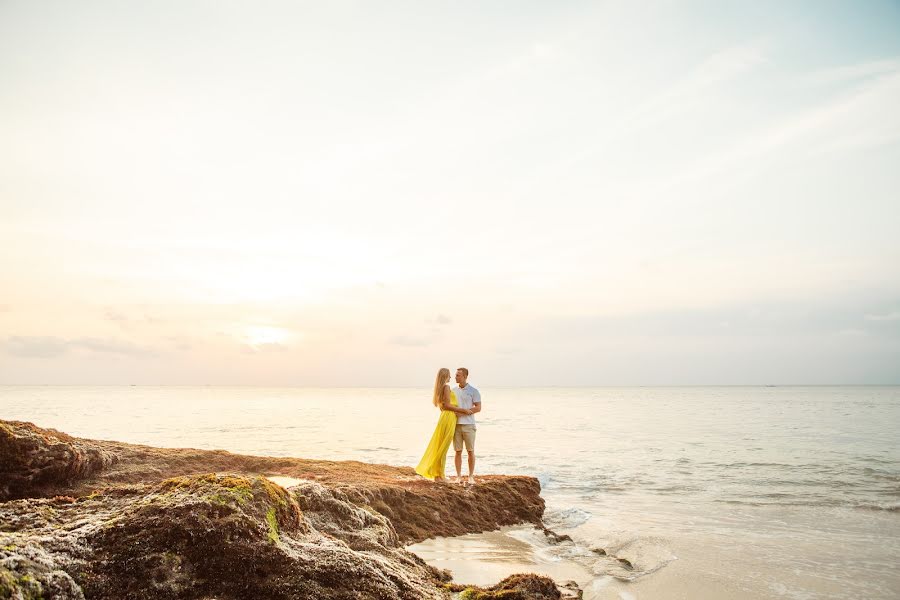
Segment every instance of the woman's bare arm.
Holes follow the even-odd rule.
[[[451,411],[460,414],[467,415],[472,414],[470,410],[457,407],[450,404],[450,392],[449,387],[445,386],[442,391],[441,396],[441,409]]]

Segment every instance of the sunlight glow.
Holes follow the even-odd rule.
[[[292,337],[290,332],[282,328],[267,326],[250,326],[245,328],[243,339],[249,346],[256,348],[268,345],[285,345]]]

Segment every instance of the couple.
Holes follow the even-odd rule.
[[[435,431],[416,470],[418,474],[428,479],[440,482],[446,482],[444,471],[447,452],[451,441],[453,441],[455,453],[456,483],[462,483],[461,470],[463,444],[467,452],[468,464],[468,485],[475,484],[474,474],[475,458],[474,447],[476,430],[474,414],[481,411],[481,397],[477,389],[467,383],[468,369],[458,368],[454,377],[458,387],[451,389],[449,383],[450,373],[448,368],[441,368],[437,375],[433,395],[433,404],[441,410]]]

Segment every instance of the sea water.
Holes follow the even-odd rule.
[[[572,540],[557,542],[532,527],[513,527],[486,534],[423,542],[411,548],[432,564],[453,569],[456,580],[487,585],[512,572],[530,570],[578,581],[588,598],[775,598],[900,598],[900,387],[746,387],[496,388],[480,387],[485,408],[478,416],[477,474],[526,474],[539,478],[547,505],[545,525]],[[231,387],[113,387],[0,386],[0,418],[30,421],[78,436],[170,447],[219,448],[240,453],[416,465],[438,419],[427,389],[336,389]]]

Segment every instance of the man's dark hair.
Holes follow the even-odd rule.
[[[461,367],[456,370],[461,371],[462,371],[465,377],[468,378],[469,373],[468,369],[464,367]]]

